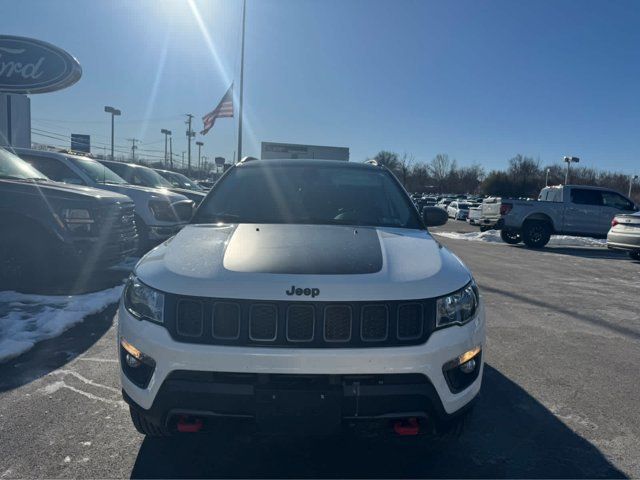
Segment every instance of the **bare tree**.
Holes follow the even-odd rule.
[[[398,159],[398,163],[397,170],[400,176],[401,180],[406,189],[409,175],[410,175],[415,159],[413,155],[409,155],[405,153],[400,157]]]

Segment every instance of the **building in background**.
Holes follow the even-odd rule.
[[[349,161],[349,148],[345,147],[322,146],[293,144],[287,143],[261,142],[261,159],[317,159],[332,160]]]
[[[30,100],[28,96],[23,94],[6,94],[0,93],[0,146],[5,146],[10,145],[16,147],[31,148],[31,129]]]

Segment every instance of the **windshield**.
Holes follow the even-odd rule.
[[[2,148],[0,148],[0,178],[11,179],[45,179],[48,178],[29,164],[18,157]]]
[[[157,188],[170,188],[174,186],[159,174],[153,170],[148,168],[140,167],[133,167],[132,169],[133,177],[137,180],[131,183],[140,184],[148,187]]]
[[[83,171],[86,175],[90,177],[93,182],[100,183],[127,184],[127,182],[105,166],[94,160],[82,157],[68,156],[68,158]]]
[[[370,168],[349,168],[320,165],[263,165],[236,168],[217,183],[214,191],[200,207],[192,223],[276,223],[299,224],[332,224],[397,227],[418,229],[423,227],[410,200],[387,171]]]
[[[200,191],[204,190],[201,187],[187,177],[181,174],[176,172],[163,171],[157,173],[170,182],[172,186],[179,188],[183,188],[193,190]]]

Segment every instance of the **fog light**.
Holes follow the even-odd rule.
[[[461,365],[460,364],[460,369],[463,373],[467,374],[471,373],[475,370],[476,366],[476,363],[475,359],[472,359],[467,362]]]
[[[155,360],[148,355],[143,353],[137,348],[123,338],[121,338],[120,345],[120,355],[122,370],[128,379],[140,388],[145,388],[147,387],[155,369],[156,364]]]
[[[127,353],[125,357],[126,364],[131,368],[135,368],[139,367],[142,363],[137,359],[128,353]]]
[[[477,346],[477,347],[465,352],[461,355],[451,361],[447,362],[443,365],[443,370],[446,371],[451,370],[470,362],[470,361],[474,360],[476,356],[480,354],[481,350],[481,346]],[[469,371],[473,371],[475,365],[475,361],[474,364]]]
[[[480,374],[481,369],[482,357],[481,346],[476,347],[467,351],[443,365],[443,373],[449,388],[452,393],[458,393],[467,388],[476,381]]]

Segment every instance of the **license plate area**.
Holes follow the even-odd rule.
[[[333,432],[340,426],[342,417],[341,413],[342,392],[337,389],[300,390],[290,389],[256,388],[256,420],[259,430],[276,433],[308,434],[324,434]]]

